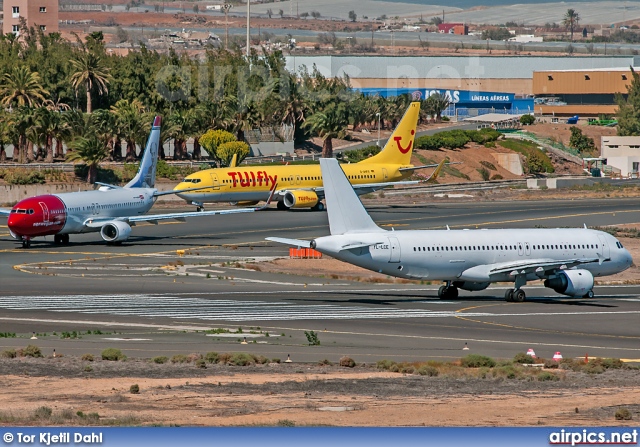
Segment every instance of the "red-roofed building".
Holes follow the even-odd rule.
[[[443,23],[438,25],[438,32],[447,34],[466,35],[468,34],[468,26],[462,23]]]

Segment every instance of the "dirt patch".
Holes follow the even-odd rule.
[[[530,131],[543,138],[549,138],[568,146],[571,134],[570,128],[577,125],[572,125],[560,123],[538,123],[533,125],[524,127],[524,130]],[[583,134],[594,139],[595,146],[600,150],[601,146],[601,136],[612,136],[617,134],[617,128],[613,127],[591,126],[579,124],[577,126],[582,130]]]
[[[5,390],[0,396],[1,419],[7,423],[53,425],[64,415],[64,425],[127,425],[174,424],[192,426],[277,425],[285,422],[290,425],[369,426],[438,426],[629,425],[633,422],[615,422],[614,413],[621,405],[637,412],[633,404],[640,399],[638,371],[610,370],[599,376],[560,370],[558,381],[546,381],[467,377],[432,377],[379,371],[373,366],[357,366],[353,369],[311,364],[275,364],[240,367],[214,364],[203,370],[192,365],[157,365],[147,360],[129,360],[125,362],[84,362],[77,358],[64,358],[0,360],[0,382]],[[42,406],[50,407],[53,413],[50,418],[35,418],[36,410]],[[139,394],[129,393],[132,384],[139,385]]]

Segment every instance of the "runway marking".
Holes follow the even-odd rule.
[[[503,323],[492,322],[473,319],[461,314],[457,318],[461,320],[493,326],[502,327],[502,328],[522,330],[536,332],[569,335],[595,336],[604,338],[627,339],[636,339],[640,338],[639,336],[612,335],[600,334],[572,331],[567,331],[551,329],[533,328],[531,327],[519,326]],[[458,312],[464,312],[468,310],[484,307],[503,306],[513,306],[518,304],[512,303],[498,303],[494,304],[489,304],[470,307],[458,310]],[[579,313],[556,314],[552,313],[542,313],[545,315],[568,315],[572,314],[577,315],[589,315],[591,312]],[[638,311],[629,311],[627,312],[617,312],[620,313],[635,313]],[[498,314],[501,315],[512,315],[517,316],[517,314]],[[526,314],[530,316],[534,314]],[[472,313],[470,316],[474,316]],[[602,312],[607,313],[608,311]]]
[[[46,295],[32,296],[16,295],[0,297],[0,308],[16,310],[63,312],[86,314],[104,314],[150,318],[167,318],[224,321],[317,320],[418,318],[461,318],[459,311],[400,308],[382,308],[378,307],[331,304],[293,304],[281,301],[270,302],[262,301],[248,301],[225,299],[214,300],[170,294],[104,294],[102,295]],[[494,318],[520,316],[537,317],[580,315],[621,315],[640,314],[639,311],[593,311],[571,312],[514,312],[506,313],[472,312],[467,314],[462,318],[479,317],[489,317]],[[219,294],[229,295],[232,293],[220,292]]]

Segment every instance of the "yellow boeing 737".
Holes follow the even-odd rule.
[[[278,209],[303,208],[310,208],[314,210],[324,210],[324,204],[320,201],[325,197],[320,164],[309,165],[255,166],[206,169],[187,176],[181,183],[176,186],[175,190],[191,190],[177,195],[200,209],[208,202],[256,203],[267,199],[274,184],[278,184],[272,200],[277,200]],[[357,163],[341,165],[357,194],[365,194],[395,184],[415,184],[419,181],[399,182],[408,177],[417,169],[437,167],[430,178],[437,176],[444,162],[437,165],[414,166],[410,163],[420,106],[420,102],[412,102],[381,152],[374,156]]]

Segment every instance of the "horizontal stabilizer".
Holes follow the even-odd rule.
[[[269,237],[264,239],[287,245],[295,246],[301,248],[311,248],[311,241],[294,239],[275,237]]]

